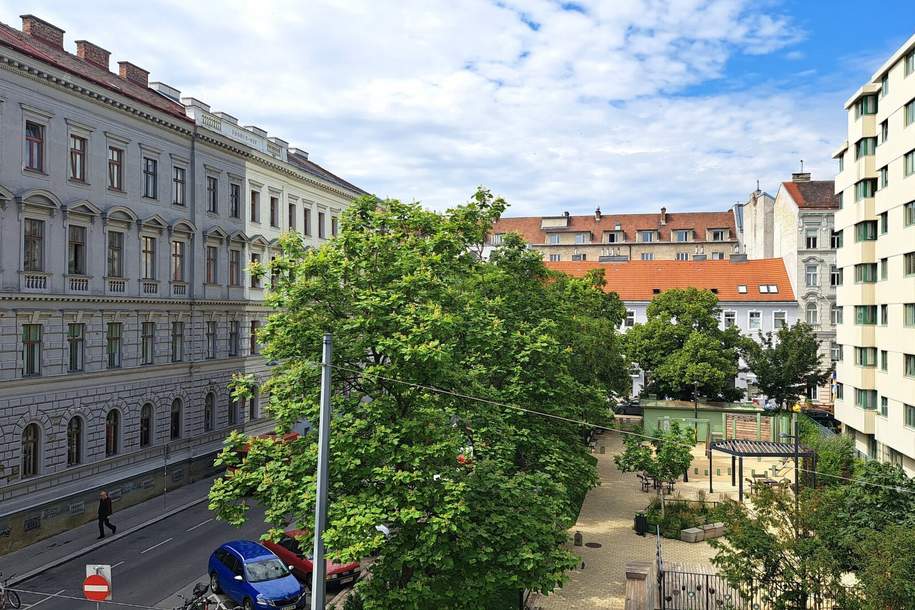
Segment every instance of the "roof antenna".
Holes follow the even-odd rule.
[[[756,190],[757,192],[760,191],[760,183],[758,178],[756,181],[756,186],[757,186]]]
[[[800,160],[800,170],[802,174],[804,170],[804,161],[802,160]]]

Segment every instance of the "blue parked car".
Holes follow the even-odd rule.
[[[295,610],[304,607],[306,602],[305,589],[276,555],[259,543],[245,540],[224,543],[211,555],[208,566],[211,589],[216,593],[223,593],[247,610]]]

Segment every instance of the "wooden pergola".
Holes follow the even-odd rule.
[[[732,486],[737,484],[739,491],[739,501],[743,502],[743,458],[748,457],[787,458],[812,458],[813,484],[816,485],[816,452],[809,448],[788,443],[781,443],[765,441],[732,439],[715,441],[710,444],[708,453],[709,459],[709,492],[713,493],[712,472],[712,450],[731,455],[731,464]],[[795,472],[795,484],[797,489],[799,472],[796,467]],[[736,470],[739,466],[739,476]],[[739,478],[735,482],[735,477]]]

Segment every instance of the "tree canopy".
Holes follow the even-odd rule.
[[[807,388],[819,386],[825,383],[831,378],[832,367],[823,361],[819,352],[819,342],[810,326],[802,322],[798,322],[791,326],[784,326],[775,333],[769,332],[759,335],[760,342],[747,342],[745,346],[744,357],[749,367],[757,377],[757,385],[760,391],[783,408],[804,397]]]
[[[738,373],[740,350],[746,342],[736,327],[720,328],[718,317],[718,299],[711,291],[692,288],[667,290],[654,297],[647,309],[647,321],[630,329],[625,338],[627,355],[646,372],[648,389],[662,397],[687,400],[693,398],[694,389],[701,395],[713,400],[737,400],[743,393],[734,387],[734,379]]]
[[[552,274],[517,235],[508,235],[487,262],[477,255],[488,231],[507,205],[481,189],[470,203],[439,214],[415,204],[364,196],[343,214],[341,234],[318,250],[306,250],[294,234],[282,237],[283,255],[269,264],[278,281],[268,300],[276,309],[261,333],[264,357],[278,362],[261,392],[269,395],[268,411],[282,431],[303,418],[318,422],[320,348],[324,332],[334,335],[332,422],[330,438],[329,501],[325,542],[330,558],[353,561],[377,552],[370,579],[359,584],[366,608],[485,608],[508,589],[552,590],[577,560],[563,545],[586,491],[597,483],[595,461],[583,441],[587,426],[518,411],[509,404],[563,418],[600,423],[610,418],[606,394],[618,386],[624,373],[615,330],[624,315],[619,299],[600,290],[600,276],[578,279]],[[278,528],[290,525],[312,529],[315,494],[316,431],[288,443],[233,435],[219,460],[233,468],[213,484],[210,505],[229,523],[241,523],[253,502],[263,505],[267,520]],[[375,529],[384,524],[388,536]]]
[[[675,480],[687,471],[692,461],[691,449],[695,442],[694,430],[681,426],[680,422],[672,421],[668,430],[657,428],[650,435],[640,436],[630,434],[624,435],[624,451],[613,459],[621,472],[644,472],[660,481]],[[662,516],[666,511],[664,491],[665,487],[661,485],[658,489],[658,494],[661,500]]]

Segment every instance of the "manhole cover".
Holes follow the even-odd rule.
[[[585,546],[591,548],[601,548],[602,545],[599,543],[593,542],[592,542],[585,543]]]

